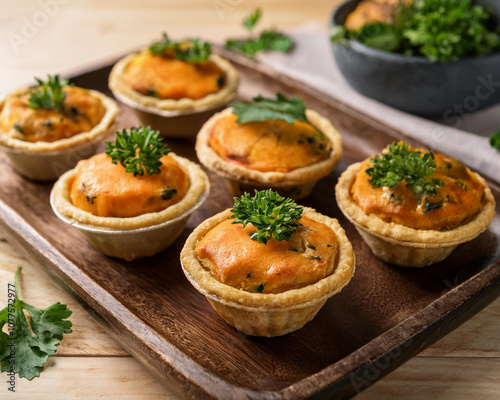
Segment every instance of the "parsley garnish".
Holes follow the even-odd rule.
[[[243,24],[245,28],[249,31],[252,31],[260,19],[262,14],[262,10],[258,7],[254,12],[244,19]]]
[[[315,246],[310,244],[307,244],[307,247],[315,251],[317,250]]]
[[[287,36],[277,31],[273,28],[261,32],[257,38],[251,38],[244,40],[227,40],[225,47],[230,50],[234,49],[238,50],[250,58],[255,59],[256,54],[261,51],[269,51],[288,52],[293,46],[293,41]],[[244,19],[243,24],[248,31],[253,31],[253,30],[260,19],[262,14],[261,9],[257,9],[251,15]]]
[[[346,39],[353,39],[375,48],[386,51],[401,53],[407,55],[419,55],[424,56],[433,61],[451,61],[470,56],[480,56],[488,54],[500,48],[500,34],[488,27],[492,24],[492,16],[489,10],[480,5],[474,5],[471,0],[416,0],[405,4],[398,4],[396,10],[395,23],[373,22],[353,31],[347,30],[343,27],[333,27],[330,33],[330,39],[334,42],[340,42]]]
[[[293,123],[297,120],[306,122],[308,121],[305,112],[306,108],[303,102],[298,96],[290,99],[279,93],[278,92],[275,99],[267,98],[260,96],[253,99],[253,102],[237,102],[231,104],[233,114],[238,115],[237,123],[243,124],[254,121],[275,120],[283,120],[289,123]]]
[[[24,136],[25,133],[23,129],[20,125],[16,124],[14,124],[13,128],[21,134],[23,134]]]
[[[59,75],[52,76],[48,74],[48,80],[45,82],[38,78],[35,78],[38,83],[38,87],[35,87],[33,92],[30,93],[28,104],[29,107],[35,109],[42,109],[62,111],[63,106],[66,94],[63,90],[68,84],[68,80],[59,77]]]
[[[194,63],[200,63],[208,61],[211,54],[211,44],[200,39],[194,39],[189,41],[175,42],[170,41],[166,33],[163,33],[163,40],[154,43],[149,47],[149,51],[153,54],[164,54],[168,51],[172,51],[175,58],[184,61]]]
[[[500,130],[490,138],[490,145],[496,149],[500,151]]]
[[[155,131],[148,127],[131,128],[128,132],[125,128],[122,132],[116,132],[116,137],[114,142],[105,142],[106,146],[105,152],[112,160],[113,164],[119,163],[135,176],[143,176],[145,172],[147,175],[159,174],[162,163],[159,159],[171,151],[161,142],[162,138],[159,137],[159,131]]]
[[[39,309],[21,301],[19,297],[19,279],[22,268],[18,268],[15,277],[15,301],[7,307],[0,311],[0,327],[10,323],[13,328],[10,335],[0,330],[0,360],[2,372],[11,371],[11,365],[15,373],[30,380],[39,376],[48,357],[55,354],[64,334],[72,333],[72,324],[67,318],[73,313],[63,304],[57,303],[45,309]],[[11,352],[10,343],[15,343],[15,358],[10,358]],[[23,310],[29,313],[30,317],[29,324]]]
[[[435,196],[438,188],[444,185],[443,181],[429,178],[435,171],[436,167],[436,163],[432,152],[427,152],[422,156],[421,151],[415,150],[410,150],[408,145],[403,142],[399,143],[395,142],[388,147],[388,152],[371,159],[372,166],[365,171],[370,177],[369,181],[374,188],[382,187],[395,188],[400,182],[405,181],[407,186],[411,187],[413,191],[420,199],[424,196]]]
[[[252,198],[249,193],[245,193],[239,198],[234,198],[234,208],[230,211],[234,214],[229,218],[235,219],[234,224],[243,224],[243,229],[250,223],[258,230],[251,235],[251,239],[266,244],[269,239],[280,241],[284,240],[289,241],[291,237],[296,231],[298,227],[297,221],[301,218],[303,208],[298,206],[292,199],[283,197],[270,189],[262,191],[255,191],[255,194]]]

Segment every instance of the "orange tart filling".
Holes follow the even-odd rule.
[[[73,205],[96,216],[107,217],[133,217],[148,213],[160,211],[180,201],[185,195],[190,185],[189,178],[185,170],[169,155],[163,156],[160,160],[162,164],[160,168],[161,173],[152,175],[136,176],[126,171],[125,167],[119,164],[113,164],[108,156],[103,153],[79,162],[76,168],[75,177],[71,185],[70,198]]]
[[[291,124],[281,120],[268,120],[260,122],[251,122],[240,124],[235,121],[239,118],[235,115],[228,115],[218,120],[214,125],[207,144],[221,157],[227,161],[263,172],[289,172],[293,170],[311,165],[328,158],[331,151],[331,143],[324,135],[307,122],[297,121]]]
[[[224,72],[216,63],[209,61],[198,63],[187,62],[176,58],[167,52],[159,55],[146,52],[137,55],[125,69],[124,79],[134,90],[144,95],[164,99],[179,99],[186,98],[197,100],[219,91],[224,84],[225,76]]]
[[[319,281],[332,273],[337,251],[337,240],[335,234],[328,226],[303,216],[299,221],[299,226],[297,230],[292,236],[290,241],[269,240],[265,246],[250,238],[256,230],[250,223],[245,228],[240,224],[232,224],[233,220],[225,220],[210,230],[196,246],[195,254],[205,267],[209,268],[213,277],[222,283],[246,291],[264,293],[280,293],[288,290],[301,288]]]
[[[51,142],[71,137],[83,132],[88,132],[98,124],[105,114],[106,110],[100,99],[94,96],[86,89],[68,86],[63,89],[66,95],[61,112],[54,109],[34,109],[29,107],[29,98],[33,90],[23,90],[15,92],[6,97],[4,105],[0,113],[0,130],[7,132],[12,132],[16,139],[32,142],[44,141]]]
[[[378,216],[386,222],[392,222],[415,229],[444,231],[453,229],[468,222],[479,213],[484,202],[484,186],[471,171],[458,161],[441,154],[435,154],[436,168],[430,179],[437,179],[443,183],[435,196],[424,196],[420,198],[405,181],[399,182],[395,188],[383,187],[376,188],[371,185],[367,171],[372,165],[371,160],[365,161],[360,168],[352,185],[350,191],[353,200],[366,214]],[[423,155],[428,152],[417,148]]]

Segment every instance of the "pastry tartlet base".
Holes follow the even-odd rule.
[[[181,262],[183,270],[187,278],[196,289],[205,296],[216,312],[228,323],[243,333],[256,336],[281,336],[301,328],[314,317],[329,298],[339,292],[348,284],[354,273],[355,267],[355,258],[352,246],[337,220],[321,215],[310,208],[304,207],[303,215],[329,226],[335,232],[338,242],[338,249],[332,274],[311,285],[275,294],[264,294],[244,291],[222,283],[215,279],[197,257],[195,253],[196,246],[203,236],[222,221],[228,218],[231,214],[230,210],[226,210],[206,220],[196,228],[188,238],[181,252]]]
[[[218,155],[208,144],[209,139],[214,126],[218,120],[232,114],[232,108],[227,108],[207,121],[198,134],[196,144],[196,154],[203,165],[223,178],[228,188],[233,196],[239,196],[245,192],[253,193],[254,189],[259,190],[271,188],[286,197],[290,197],[295,200],[299,200],[308,196],[314,188],[318,180],[328,175],[339,161],[342,155],[342,141],[340,133],[336,130],[329,120],[312,110],[305,110],[308,120],[331,141],[332,149],[328,158],[317,163],[288,172],[263,172],[227,161]]]
[[[10,137],[6,132],[0,131],[0,149],[4,151],[14,169],[20,174],[30,179],[41,181],[55,180],[65,172],[74,167],[80,160],[88,158],[94,154],[103,139],[115,132],[119,113],[119,108],[115,101],[99,92],[92,90],[87,90],[94,96],[100,99],[106,110],[100,122],[89,131],[80,133],[71,137],[51,142],[29,142]],[[0,104],[0,112],[4,105],[5,99],[1,99]]]
[[[477,179],[485,186],[485,204],[479,214],[474,217],[470,222],[448,231],[418,230],[395,223],[389,223],[376,216],[367,214],[355,203],[350,194],[350,189],[362,164],[356,163],[348,167],[340,177],[335,189],[337,202],[340,209],[346,217],[355,227],[375,255],[382,260],[388,263],[405,267],[424,267],[444,260],[458,245],[472,240],[486,230],[495,213],[495,200],[489,188],[482,177],[476,174]]]
[[[179,138],[188,137],[194,137],[201,127],[215,112],[219,111],[232,101],[236,95],[239,82],[239,75],[230,62],[215,54],[210,55],[210,60],[217,64],[225,73],[225,84],[218,92],[210,94],[198,100],[183,98],[178,100],[172,99],[160,99],[150,96],[145,96],[131,88],[124,79],[124,72],[129,63],[136,57],[137,53],[127,56],[116,63],[109,76],[109,86],[115,97],[119,100],[133,109],[143,126],[150,126],[154,129],[160,131],[162,136]],[[148,49],[142,49],[141,53],[148,52]]]
[[[170,155],[186,170],[190,180],[190,187],[182,200],[161,211],[125,218],[97,216],[76,207],[71,203],[70,196],[71,186],[75,176],[75,170],[68,171],[56,182],[51,192],[50,200],[53,211],[63,221],[78,228],[85,236],[91,244],[106,255],[120,258],[130,261],[135,259],[152,256],[170,246],[183,230],[190,216],[207,198],[210,188],[210,184],[207,176],[197,164],[170,152]]]

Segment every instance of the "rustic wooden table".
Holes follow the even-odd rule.
[[[141,0],[123,0],[118,3],[99,0],[73,1],[69,0],[5,1],[0,2],[0,52],[2,59],[0,66],[0,91],[4,92],[31,80],[33,76],[62,72],[81,67],[143,45],[165,31],[175,38],[198,35],[210,40],[222,41],[225,37],[242,35],[241,19],[259,5],[264,9],[263,26],[293,27],[314,19],[326,25],[330,11],[339,0],[287,0],[267,1],[245,0]],[[48,360],[41,377],[32,381],[18,380],[15,395],[21,399],[68,399],[72,398],[141,399],[177,398],[163,384],[154,378],[95,322],[85,309],[35,266],[25,259],[5,241],[0,240],[0,309],[7,303],[7,282],[11,282],[18,266],[23,266],[22,298],[27,302],[43,308],[59,301],[67,304],[73,312],[72,318],[74,334],[66,335],[56,355]],[[475,317],[361,394],[359,399],[469,399],[473,398],[498,399],[500,393],[500,298]],[[2,379],[0,391],[6,394],[7,384]]]

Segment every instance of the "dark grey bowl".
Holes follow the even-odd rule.
[[[362,94],[398,109],[414,114],[429,117],[440,117],[449,122],[500,102],[500,51],[487,56],[463,59],[451,62],[432,62],[424,57],[411,57],[377,50],[364,45],[356,41],[351,40],[346,43],[331,43],[332,51],[339,68],[346,79],[352,87]],[[333,12],[330,26],[343,25],[347,16],[361,0],[349,0],[342,4]],[[500,16],[500,0],[482,0],[476,2],[491,7],[496,16]]]

